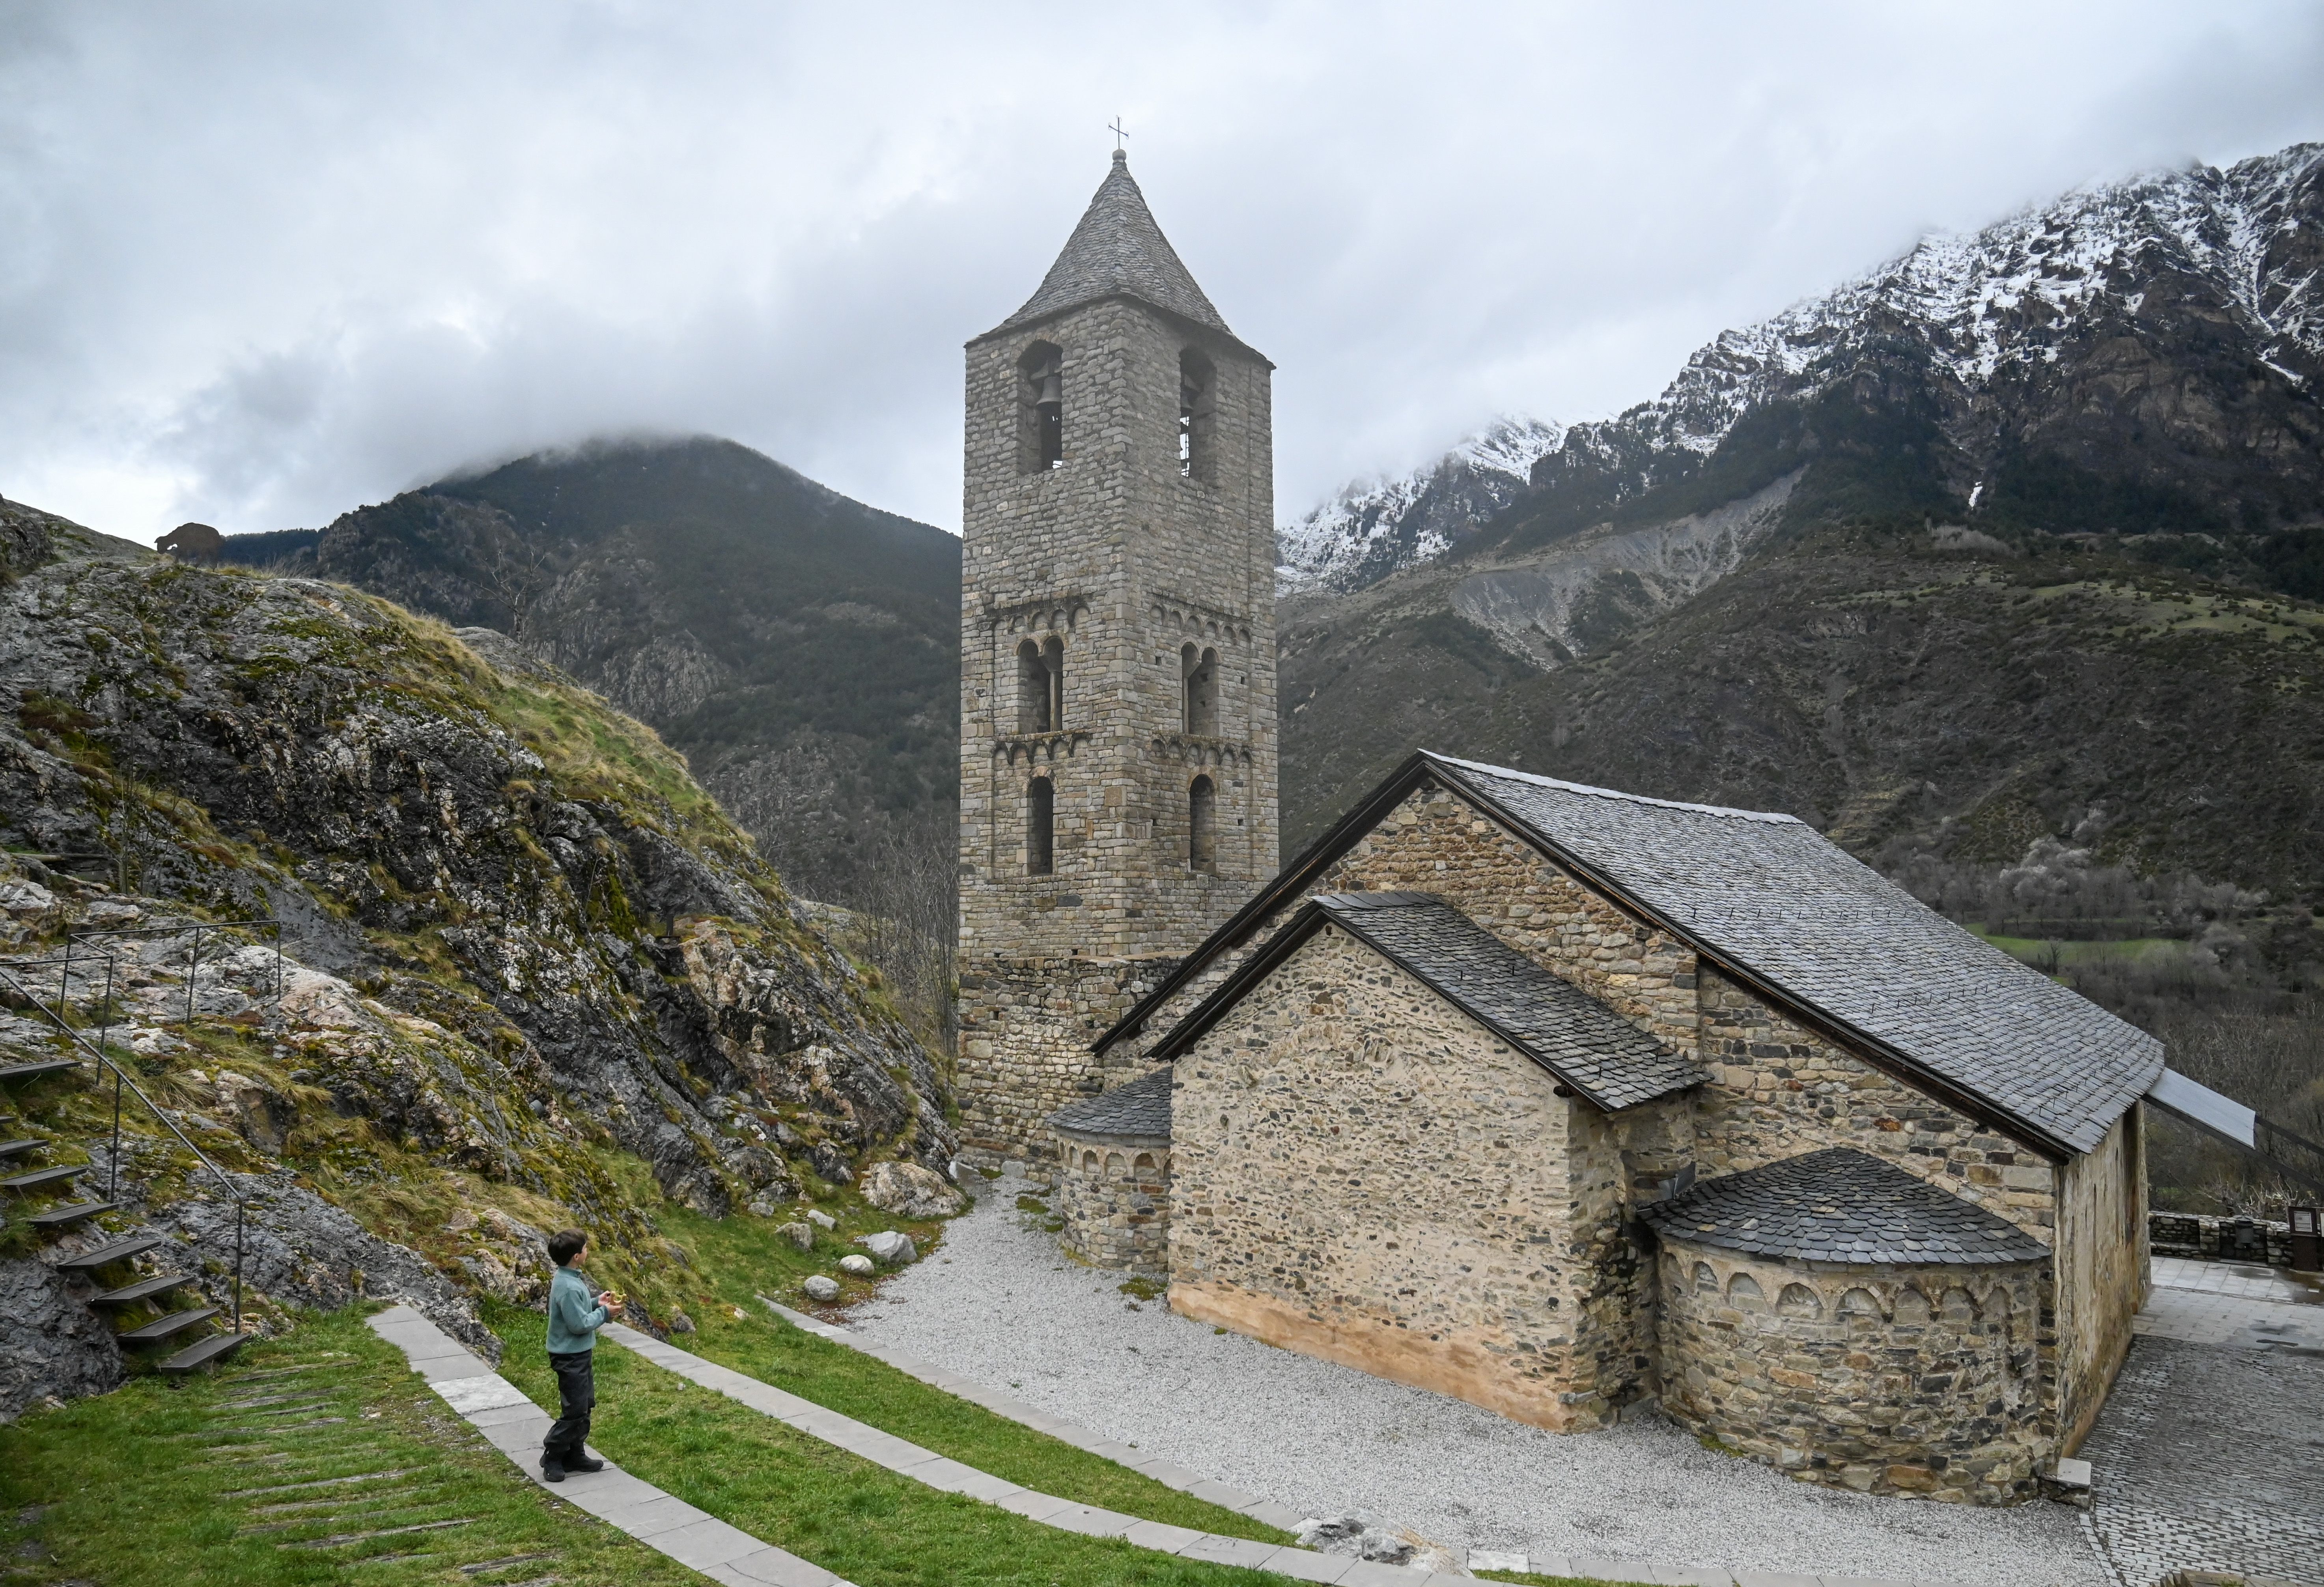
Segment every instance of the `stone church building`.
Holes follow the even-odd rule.
[[[1052,1181],[1066,1247],[1087,1262],[1159,1275],[1177,1312],[1563,1432],[1600,1428],[1650,1401],[1697,1432],[1813,1481],[1983,1504],[2017,1500],[2088,1429],[2122,1360],[2147,1281],[2141,1101],[2164,1073],[2159,1043],[1934,914],[1793,817],[1659,801],[1420,752],[1287,867],[1277,868],[1268,364],[1233,337],[1160,234],[1120,158],[1035,298],[970,349],[963,715],[961,1084],[967,1140],[982,1158],[1019,1158]]]

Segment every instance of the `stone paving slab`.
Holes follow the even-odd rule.
[[[546,1492],[599,1518],[658,1551],[731,1587],[852,1587],[843,1578],[739,1530],[609,1462],[602,1473],[573,1473],[563,1485],[548,1486],[538,1472],[538,1453],[551,1418],[535,1406],[530,1417],[521,1413],[530,1400],[410,1306],[399,1305],[367,1319],[374,1333],[403,1351],[410,1364],[451,1407]]]

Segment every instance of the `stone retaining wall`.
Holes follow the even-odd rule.
[[[1978,1267],[1858,1268],[1749,1259],[1666,1237],[1660,1260],[1664,1408],[1684,1426],[1803,1480],[1873,1493],[1912,1495],[1955,1502],[2006,1505],[2035,1496],[2038,1470],[2054,1451],[2045,1432],[2038,1340],[2043,1262]]]
[[[2270,1221],[2153,1211],[2147,1215],[2153,1255],[2195,1259],[2249,1263],[2286,1268],[2292,1267],[2291,1232],[2288,1223]]]

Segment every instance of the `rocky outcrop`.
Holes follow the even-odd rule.
[[[115,549],[60,520],[17,515],[46,537],[41,561],[0,592],[0,679],[15,708],[0,724],[0,840],[12,848],[111,855],[137,893],[106,907],[159,917],[189,906],[282,919],[281,949],[213,936],[190,977],[204,1016],[274,1020],[295,1086],[206,1076],[211,1115],[263,1154],[280,1150],[304,1107],[364,1118],[403,1149],[558,1200],[582,1216],[617,1216],[620,1199],[579,1147],[599,1140],[645,1158],[665,1191],[711,1214],[788,1199],[805,1175],[844,1182],[867,1154],[949,1163],[945,1083],[928,1055],[844,958],[793,907],[771,872],[653,735],[550,670],[502,671],[442,631],[377,600],[314,580],[196,569]],[[118,960],[131,1010],[185,997],[187,937],[149,937]],[[14,930],[59,926],[28,890]],[[24,868],[20,889],[49,885]]]

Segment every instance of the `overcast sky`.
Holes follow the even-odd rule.
[[[2078,183],[2193,160],[2221,163],[2324,134],[2324,6],[2301,4],[1601,5],[974,5],[420,3],[235,5],[0,1],[0,493],[141,540],[196,518],[232,532],[309,526],[466,466],[608,432],[703,431],[735,438],[867,503],[957,528],[962,344],[1028,297],[1104,172],[1116,115],[1156,215],[1231,327],[1277,362],[1277,517],[1290,518],[1347,477],[1419,462],[1500,411],[1598,418],[1655,393],[1695,346],[1900,253],[1927,230],[1972,228]]]

